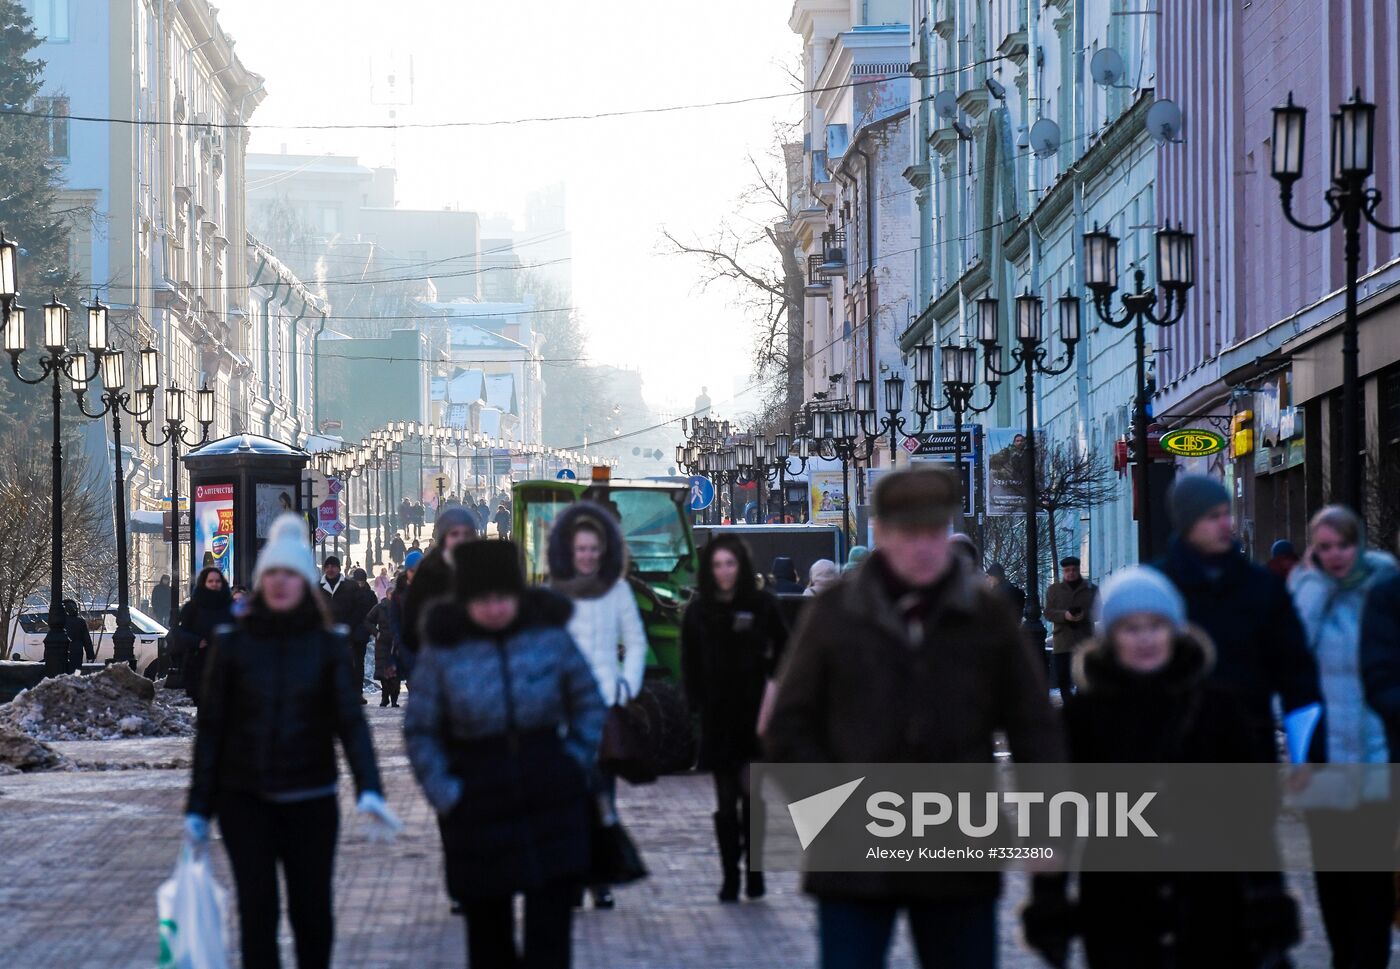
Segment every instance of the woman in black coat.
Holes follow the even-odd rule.
[[[774,596],[760,589],[748,550],[738,537],[720,536],[711,540],[701,553],[697,594],[687,606],[683,617],[681,644],[684,685],[690,708],[700,717],[700,769],[713,771],[717,802],[714,823],[724,879],[718,898],[723,902],[737,901],[740,857],[745,855],[750,827],[762,827],[763,815],[750,816],[752,805],[748,789],[748,766],[759,754],[757,724],[766,684],[774,672],[789,634]],[[765,889],[762,871],[747,870],[745,893],[750,898],[762,897]]]
[[[1076,693],[1065,700],[1064,713],[1072,761],[1089,764],[1241,763],[1249,761],[1253,743],[1246,712],[1236,695],[1207,681],[1215,655],[1210,639],[1186,622],[1186,605],[1169,580],[1153,568],[1133,567],[1116,574],[1102,589],[1102,635],[1082,648],[1075,658]],[[1051,965],[1064,966],[1070,937],[1079,929],[1090,969],[1239,969],[1273,965],[1298,938],[1297,911],[1277,872],[1249,873],[1214,872],[1094,871],[1088,844],[1076,907],[1066,897],[1066,875],[1036,877],[1032,903],[1023,914],[1026,939]],[[1232,806],[1265,817],[1257,831],[1266,852],[1273,836],[1271,803],[1253,805],[1202,803],[1200,809],[1216,815]]]
[[[374,675],[381,685],[381,707],[389,706],[398,707],[401,685],[401,673],[400,664],[403,651],[402,632],[402,618],[403,601],[411,581],[412,572],[404,572],[399,575],[391,592],[373,607],[366,619],[375,640]]]
[[[369,836],[391,838],[401,825],[384,802],[371,737],[360,705],[360,682],[345,635],[334,630],[316,588],[319,577],[313,561],[304,518],[289,513],[276,520],[255,567],[252,598],[238,624],[218,628],[209,649],[203,701],[199,711],[185,822],[186,840],[194,850],[207,850],[210,819],[217,815],[236,885],[244,969],[278,968],[279,871],[286,882],[298,969],[329,969],[334,935],[332,877],[338,827],[336,739],[340,741],[359,793],[357,810],[369,825]]]
[[[200,702],[206,657],[216,628],[232,623],[232,595],[224,575],[216,566],[204,567],[198,575],[191,598],[181,606],[176,628],[170,631],[171,645],[180,656],[186,692],[197,706]]]

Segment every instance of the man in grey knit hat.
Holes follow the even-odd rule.
[[[1252,727],[1252,738],[1259,762],[1277,760],[1272,699],[1279,696],[1285,716],[1300,715],[1306,718],[1320,708],[1321,696],[1317,668],[1291,599],[1281,580],[1245,557],[1235,540],[1230,497],[1221,481],[1202,475],[1179,476],[1167,499],[1174,531],[1166,557],[1156,565],[1175,585],[1186,601],[1188,620],[1210,635],[1218,658],[1210,679],[1238,695]]]

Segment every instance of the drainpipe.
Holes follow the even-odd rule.
[[[293,363],[290,368],[291,384],[291,391],[288,402],[289,414],[295,427],[295,435],[299,436],[303,430],[303,422],[298,414],[297,404],[301,387],[298,336],[299,325],[306,315],[308,307],[305,295],[302,293],[301,308],[291,322],[290,329],[290,337]],[[288,300],[295,293],[289,286]],[[298,444],[294,441],[289,443]]]
[[[279,274],[263,301],[261,345],[262,367],[261,366],[263,390],[266,399],[271,406],[270,325],[271,304],[277,299],[277,295],[284,282]],[[267,265],[265,259],[260,259],[258,275],[253,285],[261,278],[263,268]]]
[[[855,150],[860,154],[864,162],[865,183],[866,247],[865,289],[867,320],[867,345],[868,367],[867,376],[872,382],[873,402],[878,402],[879,388],[877,384],[877,356],[876,349],[878,326],[874,293],[876,252],[874,234],[874,211],[876,199],[874,188],[873,156],[857,146]]]
[[[320,424],[319,411],[319,340],[326,328],[328,320],[328,311],[321,310],[319,323],[312,337],[311,367],[311,392],[312,432],[319,433]]]
[[[1085,302],[1083,237],[1085,226],[1084,180],[1077,172],[1072,194],[1073,202],[1072,251],[1074,270],[1074,292],[1084,306]],[[1073,86],[1074,96],[1074,136],[1078,145],[1084,126],[1085,63],[1084,58],[1084,1],[1077,0],[1075,8],[1075,53]],[[1082,352],[1076,355],[1075,374],[1078,415],[1076,434],[1081,450],[1089,450],[1088,431],[1090,419],[1090,355],[1086,336]],[[1109,563],[1094,561],[1092,544],[1093,524],[1091,509],[1080,512],[1080,557],[1098,570],[1097,574],[1106,573],[1111,567]]]

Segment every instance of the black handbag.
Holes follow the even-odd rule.
[[[656,781],[659,773],[655,762],[652,722],[647,710],[631,696],[629,689],[627,702],[608,707],[598,753],[598,767],[602,772],[620,777],[633,785]],[[620,680],[614,697],[619,699],[626,684]]]
[[[611,813],[605,818],[599,808],[595,797],[592,813],[591,838],[591,857],[589,879],[589,884],[617,886],[633,883],[647,877],[649,873],[634,843],[620,821]]]

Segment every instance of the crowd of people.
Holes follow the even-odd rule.
[[[886,474],[873,493],[873,549],[812,564],[805,585],[785,557],[760,576],[742,539],[719,534],[702,549],[695,591],[681,620],[682,687],[699,727],[698,769],[713,776],[720,903],[762,899],[768,888],[749,846],[767,824],[748,777],[754,760],[803,763],[991,763],[1002,741],[1016,763],[1272,763],[1280,758],[1277,728],[1308,724],[1296,760],[1386,765],[1400,753],[1400,570],[1390,553],[1368,546],[1361,521],[1345,507],[1326,506],[1310,522],[1307,548],[1284,572],[1252,563],[1236,544],[1229,495],[1217,480],[1184,475],[1169,496],[1174,535],[1162,562],[1122,569],[1097,588],[1071,554],[1045,596],[1051,644],[1029,643],[1018,620],[1025,594],[950,526],[958,503],[956,480],[936,470]],[[383,705],[397,706],[408,683],[403,726],[411,768],[438,821],[450,905],[466,919],[469,966],[569,966],[572,913],[587,900],[604,911],[617,904],[593,846],[600,819],[617,819],[616,780],[598,759],[607,724],[642,688],[647,638],[628,578],[628,552],[613,508],[581,501],[557,516],[548,540],[549,585],[528,586],[515,544],[484,536],[477,510],[460,504],[440,509],[428,549],[407,551],[395,575],[342,574],[334,557],[315,569],[302,522],[284,517],[259,557],[252,590],[239,607],[217,571],[202,573],[179,624],[198,682],[199,719],[186,825],[191,845],[203,847],[218,816],[237,884],[245,967],[276,966],[277,868],[283,870],[301,969],[328,966],[333,929],[330,886],[337,827],[334,741],[344,746],[365,824],[387,836],[400,824],[385,800],[361,703],[367,648]],[[1076,937],[1091,968],[1282,966],[1300,934],[1298,908],[1280,872],[1037,874],[1021,916],[1025,939],[1051,966],[1064,966]],[[999,876],[991,872],[808,872],[802,885],[816,899],[822,967],[880,967],[899,916],[907,919],[921,965],[981,968],[997,964]],[[1396,897],[1390,874],[1317,871],[1315,890],[1336,969],[1379,969],[1388,963]],[[1389,848],[1398,827],[1387,790],[1358,789],[1351,798],[1310,808],[1305,819],[1315,855],[1358,831]],[[780,598],[806,600],[791,632]],[[513,904],[524,896],[524,931],[516,944]]]

